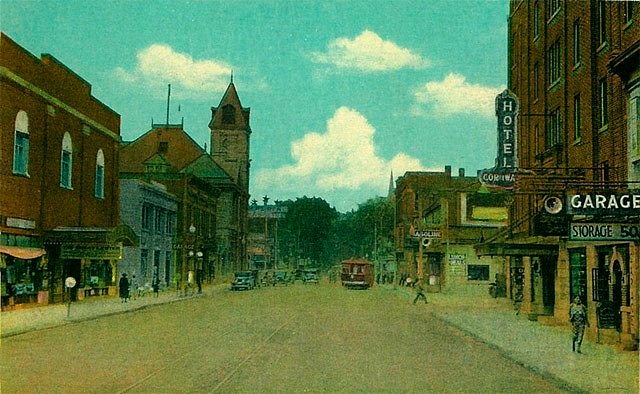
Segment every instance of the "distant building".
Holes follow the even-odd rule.
[[[31,303],[61,302],[65,294],[65,278],[74,278],[75,284],[70,293],[73,299],[81,299],[87,296],[116,294],[117,264],[121,257],[123,244],[130,245],[137,241],[129,227],[119,225],[119,193],[117,180],[120,136],[120,115],[91,95],[91,85],[51,55],[46,54],[36,58],[4,34],[0,33],[0,185],[0,266],[2,282],[2,307]]]
[[[511,1],[509,21],[509,89],[519,100],[520,112],[517,119],[519,168],[508,230],[477,248],[479,255],[504,255],[510,275],[510,296],[514,298],[517,289],[522,289],[523,297],[522,311],[534,319],[553,324],[566,324],[570,302],[578,296],[588,306],[590,323],[586,335],[599,341],[618,344],[626,348],[638,348],[638,335],[640,242],[636,235],[624,236],[640,231],[640,208],[624,209],[620,206],[601,207],[590,210],[579,206],[589,198],[619,201],[621,196],[640,198],[640,127],[638,121],[640,106],[640,3],[633,1]],[[603,224],[608,231],[597,231]]]
[[[278,232],[279,221],[283,218],[287,211],[287,207],[277,204],[268,205],[265,198],[265,204],[259,206],[255,199],[250,206],[248,211],[249,221],[248,243],[247,250],[251,267],[255,269],[272,269],[283,268],[283,260],[280,251]]]
[[[139,247],[129,246],[124,247],[122,260],[118,263],[118,272],[127,274],[134,287],[144,287],[149,290],[154,282],[158,281],[161,288],[167,288],[172,286],[175,273],[174,238],[176,234],[178,198],[167,192],[166,186],[154,181],[148,183],[139,179],[120,179],[120,186],[121,195],[120,208],[121,222],[130,226],[139,238]]]
[[[509,193],[489,191],[481,187],[477,177],[465,177],[464,169],[460,169],[457,177],[451,175],[451,169],[448,165],[443,172],[407,172],[397,180],[395,191],[396,215],[395,233],[396,245],[396,256],[400,277],[404,274],[423,279],[430,291],[450,291],[476,289],[486,293],[488,283],[493,281],[496,274],[504,275],[504,258],[478,257],[473,247],[484,238],[495,234],[507,225],[508,213],[507,204]]]

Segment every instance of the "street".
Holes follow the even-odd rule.
[[[206,296],[20,335],[2,339],[2,393],[111,393],[292,392],[447,392],[451,393],[518,392],[562,392],[554,384],[502,356],[496,351],[433,317],[429,311],[430,305],[413,305],[394,291],[380,287],[362,291],[343,289],[340,285],[323,282],[319,285],[293,285],[234,292],[223,289]]]

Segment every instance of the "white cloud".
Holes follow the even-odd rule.
[[[422,68],[428,66],[429,61],[405,48],[399,46],[393,42],[384,40],[375,33],[365,29],[359,36],[353,39],[345,38],[339,38],[329,43],[326,52],[321,53],[317,52],[312,53],[312,60],[318,63],[331,65],[341,69],[352,69],[367,72],[374,72],[389,71],[404,68]]]
[[[133,70],[128,71],[120,67],[115,70],[116,76],[125,82],[132,83],[142,82],[153,87],[164,86],[169,83],[177,85],[182,94],[189,95],[209,94],[213,91],[223,91],[228,85],[232,67],[223,62],[215,60],[195,60],[188,54],[177,52],[170,46],[163,44],[153,44],[137,53],[137,64]]]
[[[336,196],[342,191],[346,193],[359,189],[364,195],[361,202],[377,194],[386,195],[391,169],[397,177],[407,171],[417,171],[426,170],[419,160],[403,153],[398,154],[387,162],[377,154],[373,139],[375,130],[364,116],[355,110],[341,106],[327,123],[327,128],[323,133],[311,132],[291,143],[291,153],[294,164],[275,169],[268,169],[257,171],[252,189],[265,191],[277,189],[283,192],[295,193],[294,196],[315,195],[323,197]]]
[[[442,116],[448,116],[456,114],[475,114],[487,117],[491,117],[495,115],[495,97],[506,87],[491,87],[468,83],[465,77],[461,75],[453,73],[449,73],[442,81],[431,81],[420,87],[415,93],[415,99],[418,104],[426,104],[430,109],[429,113],[433,113]],[[413,108],[413,113],[417,115],[424,114],[425,110],[420,106]]]

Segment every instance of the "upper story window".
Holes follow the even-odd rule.
[[[100,199],[104,199],[105,167],[105,162],[104,155],[102,149],[99,149],[97,153],[96,159],[95,182],[95,197]]]
[[[581,26],[580,21],[578,18],[573,25],[573,62],[574,66],[580,64],[581,60],[581,52],[580,48],[581,40]]]
[[[151,230],[152,228],[152,219],[153,209],[150,205],[146,204],[143,204],[142,208],[142,212],[141,223],[143,229],[147,230]]]
[[[625,24],[630,24],[633,20],[633,1],[627,1],[625,2],[624,3],[624,20]]]
[[[640,96],[636,96],[630,100],[629,111],[629,127],[631,139],[631,152],[634,157],[640,156]]]
[[[550,20],[559,12],[560,8],[560,0],[550,0],[546,2],[547,6],[547,14],[548,18],[546,19]]]
[[[574,139],[576,142],[581,141],[582,137],[581,111],[580,95],[578,94],[574,96],[574,103],[573,107],[574,115]]]
[[[548,55],[548,84],[551,85],[559,81],[561,75],[562,63],[561,52],[560,39],[555,40],[549,48]]]
[[[607,27],[606,8],[606,1],[599,1],[598,6],[598,32],[599,44],[602,45],[607,42],[607,36],[606,31]]]
[[[546,128],[545,145],[546,149],[552,148],[562,142],[562,120],[561,113],[559,108],[558,108],[551,112],[547,120]]]
[[[72,141],[69,133],[65,132],[62,142],[61,156],[60,169],[60,186],[64,188],[71,189],[72,185],[72,168],[73,152]]]
[[[607,80],[608,79],[604,78],[600,80],[599,89],[599,95],[600,99],[599,101],[600,109],[599,113],[600,117],[600,128],[606,128],[608,124],[608,87]]]
[[[539,96],[539,85],[540,75],[539,66],[539,62],[534,63],[533,72],[533,96],[534,100],[538,100]]]
[[[21,110],[17,113],[15,124],[14,146],[13,169],[13,173],[16,174],[28,176],[29,150],[29,122],[26,112]]]
[[[540,3],[541,2],[537,1],[534,5],[533,14],[533,33],[534,39],[540,36]]]

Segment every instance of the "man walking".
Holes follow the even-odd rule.
[[[427,299],[424,293],[424,289],[422,285],[422,281],[420,279],[416,279],[416,281],[414,285],[414,287],[416,291],[416,296],[414,300],[413,301],[414,306],[419,299],[425,300],[424,301],[426,305],[427,303]]]
[[[576,296],[573,303],[570,306],[569,315],[569,319],[572,324],[573,328],[573,339],[572,348],[574,352],[581,353],[581,345],[583,338],[585,326],[590,326],[587,317],[587,308],[583,305],[579,296]]]

